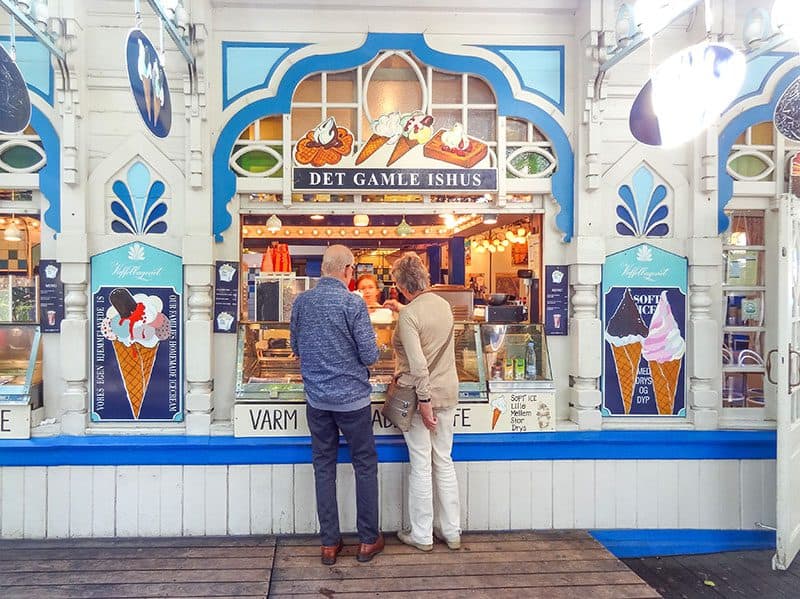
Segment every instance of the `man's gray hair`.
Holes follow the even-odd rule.
[[[354,257],[349,248],[343,245],[338,244],[329,246],[325,251],[323,255],[321,267],[321,272],[323,276],[332,276],[337,277],[342,275],[346,265],[354,265]]]
[[[409,292],[413,294],[421,292],[430,287],[430,276],[428,270],[418,255],[412,252],[407,252],[395,261],[391,269],[391,275],[394,281]]]

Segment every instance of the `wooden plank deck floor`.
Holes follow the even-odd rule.
[[[467,597],[499,599],[507,598],[648,598],[660,596],[584,531],[548,531],[513,533],[464,533],[461,551],[451,551],[438,542],[430,554],[400,544],[394,535],[387,535],[386,551],[367,565],[356,562],[356,537],[345,537],[346,546],[334,567],[320,564],[318,537],[208,537],[160,539],[100,539],[29,541],[0,541],[0,596],[4,599],[24,599],[75,597],[89,598],[212,597],[271,597],[344,599],[377,596],[388,598],[431,597],[446,599]]]

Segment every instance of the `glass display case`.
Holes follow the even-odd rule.
[[[253,322],[240,324],[238,330],[236,400],[272,400],[303,401],[303,388],[299,362],[292,352],[290,347],[288,323]],[[484,362],[480,354],[480,333],[478,324],[457,322],[454,328],[456,361],[459,379],[460,401],[486,401]],[[394,373],[395,360],[391,342],[395,324],[376,324],[372,325],[375,331],[380,352],[378,361],[370,369],[374,401],[382,401],[384,392]]]
[[[34,324],[21,324],[1,323],[0,328],[0,404],[30,404],[33,410],[42,406],[42,386],[41,335],[39,326]]]
[[[517,389],[550,391],[554,388],[546,337],[541,324],[487,324],[480,325],[482,351],[485,362],[489,391],[509,391]]]

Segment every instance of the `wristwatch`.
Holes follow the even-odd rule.
[[[427,399],[418,399],[418,403],[430,403],[431,401],[431,399],[429,398]]]

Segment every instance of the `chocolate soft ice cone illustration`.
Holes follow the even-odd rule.
[[[107,310],[106,317],[101,324],[101,331],[104,337],[111,341],[134,418],[139,419],[143,402],[151,378],[160,340],[169,339],[171,332],[170,322],[162,312],[163,304],[159,297],[142,294],[132,296],[126,288],[116,288],[108,295],[112,307]]]
[[[643,344],[643,355],[648,361],[650,367],[659,415],[672,415],[674,411],[674,405],[682,361],[685,351],[685,344],[667,298],[667,291],[662,291],[650,324],[648,335]]]
[[[625,289],[622,299],[614,314],[608,322],[605,335],[606,340],[611,347],[625,414],[630,413],[635,386],[642,350],[642,343],[648,332],[629,289]]]

